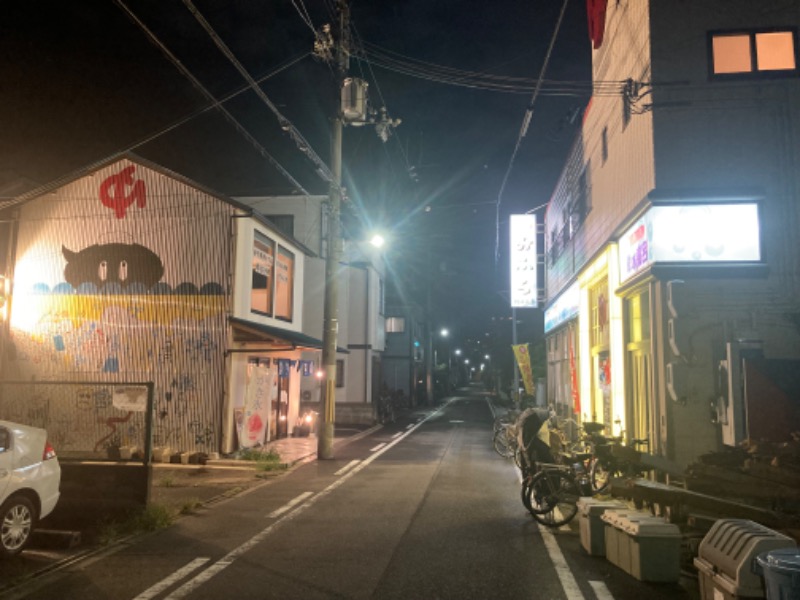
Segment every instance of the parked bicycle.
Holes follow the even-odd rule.
[[[592,450],[592,460],[590,470],[590,479],[592,491],[596,494],[605,492],[613,479],[619,477],[639,477],[651,469],[624,456],[626,450],[634,450],[640,446],[649,447],[649,439],[632,439],[627,444],[623,443],[623,436],[613,437],[605,437],[600,432],[606,427],[602,424],[594,423],[588,423],[583,426],[590,438]]]
[[[517,426],[516,421],[500,423],[497,427],[493,435],[493,446],[496,452],[501,456],[505,458],[510,458],[514,457],[518,450],[517,433]]]
[[[586,423],[583,427],[583,434],[577,442],[571,443],[563,436],[563,430],[551,429],[551,445],[554,449],[555,462],[537,463],[535,472],[529,472],[523,480],[522,493],[523,503],[536,520],[545,525],[555,527],[568,523],[577,513],[577,500],[582,496],[591,496],[605,491],[614,476],[640,476],[649,469],[635,461],[623,457],[620,450],[629,447],[622,445],[622,438],[607,438],[601,435],[604,425],[595,423]],[[630,446],[646,444],[648,440],[632,440]]]

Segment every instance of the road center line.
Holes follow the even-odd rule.
[[[313,494],[314,493],[309,491],[301,494],[284,505],[275,510],[268,515],[269,518],[275,518],[288,511],[296,505],[300,503]]]
[[[392,436],[391,435],[391,439],[394,439],[402,435],[405,432],[401,431],[399,432],[398,432]]]
[[[387,445],[386,443],[382,443],[370,449],[370,452],[375,452],[383,448]]]
[[[370,456],[326,488],[295,508],[242,544],[232,550],[218,561],[185,583],[164,599],[166,600],[179,600],[185,597],[232,563],[238,558],[265,539],[274,530],[282,524],[291,520],[315,504],[321,498],[327,495],[362,470],[387,451],[396,445],[428,420],[440,414],[450,402],[448,402],[421,420],[401,437],[387,444],[380,450]]]
[[[341,475],[346,472],[350,469],[352,468],[360,462],[360,460],[352,460],[346,465],[334,473],[335,477]]]
[[[210,560],[210,558],[197,558],[159,582],[149,588],[134,598],[134,600],[150,600]]]

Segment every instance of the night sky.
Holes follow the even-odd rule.
[[[499,263],[495,258],[496,202],[501,199],[500,231],[506,234],[509,213],[530,210],[547,203],[580,124],[580,113],[589,99],[591,76],[585,1],[570,1],[544,78],[569,83],[566,93],[555,94],[555,84],[544,85],[535,103],[531,126],[500,196],[515,144],[562,7],[562,0],[355,0],[350,2],[355,50],[349,74],[368,80],[371,104],[403,122],[385,144],[371,127],[347,127],[344,136],[344,175],[349,197],[345,221],[348,235],[356,237],[377,225],[392,230],[390,261],[419,284],[432,276],[436,283],[437,320],[461,331],[485,327],[490,315],[508,311],[506,239],[501,240]],[[8,197],[49,182],[127,149],[226,195],[291,194],[294,186],[220,114],[172,63],[124,9],[125,5],[217,100],[231,96],[224,105],[270,155],[310,193],[326,194],[327,186],[266,105],[256,96],[181,0],[83,0],[76,2],[3,0],[0,27],[0,102],[3,130],[0,140],[0,196]],[[333,21],[334,2],[325,0],[195,0],[193,5],[252,76],[281,113],[292,122],[326,164],[330,155],[330,120],[336,89],[331,66],[311,56],[315,29]],[[486,90],[487,83],[507,91]]]

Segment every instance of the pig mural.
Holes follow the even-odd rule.
[[[96,244],[75,252],[62,245],[62,253],[67,262],[64,271],[64,280],[77,289],[81,284],[90,283],[100,288],[108,283],[115,283],[124,288],[135,283],[143,284],[148,289],[160,280],[164,273],[164,266],[158,255],[144,246],[137,244],[108,243],[100,245]]]

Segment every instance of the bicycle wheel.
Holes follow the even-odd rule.
[[[534,518],[541,524],[551,527],[558,527],[567,523],[573,519],[577,513],[577,504],[580,494],[574,478],[571,474],[560,470],[542,470],[534,476],[529,486],[530,492],[528,498],[529,510]]]
[[[531,487],[532,477],[527,476],[522,479],[521,498],[522,502],[526,509],[533,514],[530,497],[531,497]]]
[[[493,440],[493,446],[496,452],[501,456],[505,458],[513,457],[516,446],[515,438],[509,435],[507,429],[502,429],[495,433]]]

